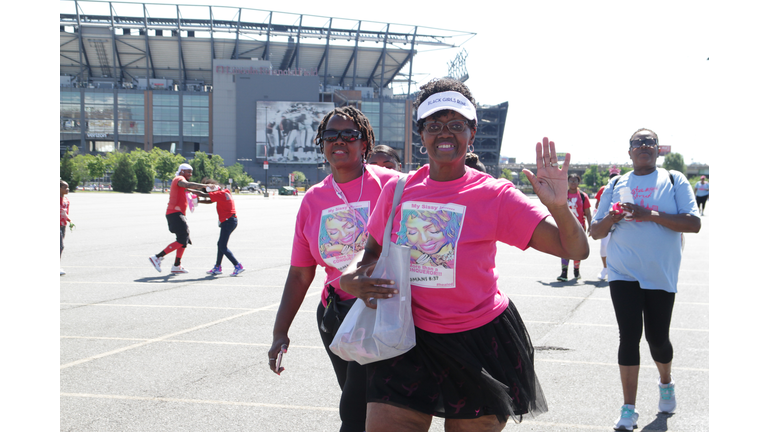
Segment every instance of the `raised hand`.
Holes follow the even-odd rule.
[[[531,183],[535,192],[543,204],[548,207],[554,205],[567,205],[567,199],[568,183],[567,179],[570,160],[570,154],[566,153],[565,159],[561,170],[558,166],[557,156],[554,142],[544,136],[543,143],[536,143],[536,158],[537,172],[535,176],[530,170],[524,169],[523,172]]]

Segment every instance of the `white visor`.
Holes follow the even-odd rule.
[[[436,93],[432,95],[419,105],[418,110],[418,120],[424,119],[437,112],[446,109],[455,111],[469,120],[476,120],[476,110],[472,103],[461,93],[452,91]]]
[[[178,176],[182,170],[193,170],[192,166],[188,164],[184,163],[179,166],[176,173],[176,176]]]

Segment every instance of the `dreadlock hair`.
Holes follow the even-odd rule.
[[[631,141],[634,136],[640,132],[644,131],[648,131],[649,132],[653,135],[656,140],[657,146],[659,142],[659,140],[658,135],[653,131],[649,129],[645,128],[640,128],[631,135],[630,140],[630,147],[631,145]]]
[[[363,151],[363,160],[367,160],[375,144],[375,137],[374,132],[367,117],[359,110],[353,106],[336,107],[325,115],[317,129],[316,144],[320,146],[322,152],[324,143],[322,136],[330,119],[335,115],[348,119],[353,121],[362,134],[362,139],[368,142],[367,148]]]
[[[452,78],[445,77],[431,80],[424,85],[420,87],[420,92],[414,105],[416,109],[428,98],[433,94],[450,91],[454,91],[460,93],[466,97],[476,109],[477,104],[468,87],[462,82]],[[419,119],[417,122],[418,132],[422,133],[426,119]],[[439,117],[448,114],[450,110],[445,109],[434,113],[433,116]],[[469,128],[476,129],[477,123],[476,119],[468,122]]]
[[[477,170],[483,172],[487,172],[487,171],[483,163],[479,159],[479,157],[476,153],[468,152],[465,156],[465,165],[469,167]]]

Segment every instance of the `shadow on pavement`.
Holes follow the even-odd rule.
[[[674,413],[670,414],[664,413],[656,413],[656,419],[652,422],[641,429],[641,431],[649,432],[656,431],[667,431],[668,429],[667,420],[673,416],[674,416]]]
[[[134,282],[141,283],[155,283],[160,282],[179,283],[183,283],[201,281],[206,281],[216,279],[216,276],[210,275],[194,279],[190,279],[186,278],[182,279],[178,279],[179,275],[168,274],[163,276],[153,277],[147,277],[134,280]]]

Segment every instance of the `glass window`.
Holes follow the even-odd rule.
[[[97,93],[85,92],[85,104],[103,104],[112,105],[114,102],[114,95],[111,93]]]
[[[209,134],[208,122],[183,122],[183,136],[194,136],[207,137]]]
[[[114,134],[114,120],[96,119],[93,120],[88,120],[86,123],[86,132],[93,133]]]
[[[184,117],[184,121],[207,122],[209,118],[208,108],[186,107],[185,106],[183,115]]]
[[[153,96],[153,106],[160,106],[162,105],[167,106],[172,106],[179,107],[179,95],[177,94],[168,95],[155,93]]]
[[[138,121],[124,120],[122,121],[118,121],[118,134],[144,135],[144,121]]]
[[[81,130],[80,126],[80,122],[78,119],[74,119],[61,117],[60,120],[60,132],[73,133],[79,133]]]
[[[112,141],[94,141],[92,147],[90,148],[94,149],[99,152],[110,152],[114,151],[114,142]]]
[[[60,103],[60,116],[63,117],[75,119],[80,119],[80,104],[76,104]]]
[[[118,93],[118,105],[139,105],[144,106],[144,97],[143,93]]]
[[[118,106],[118,119],[137,120],[144,120],[144,106]]]
[[[155,121],[153,124],[153,134],[156,135],[179,136],[179,122],[163,121]]]
[[[63,103],[71,103],[80,104],[81,100],[79,92],[60,92],[60,102]]]
[[[179,106],[153,106],[153,120],[168,121],[179,121]]]
[[[183,107],[208,107],[209,98],[207,95],[203,96],[193,95],[183,95]]]
[[[87,105],[84,107],[85,113],[85,119],[113,119],[113,105]]]

